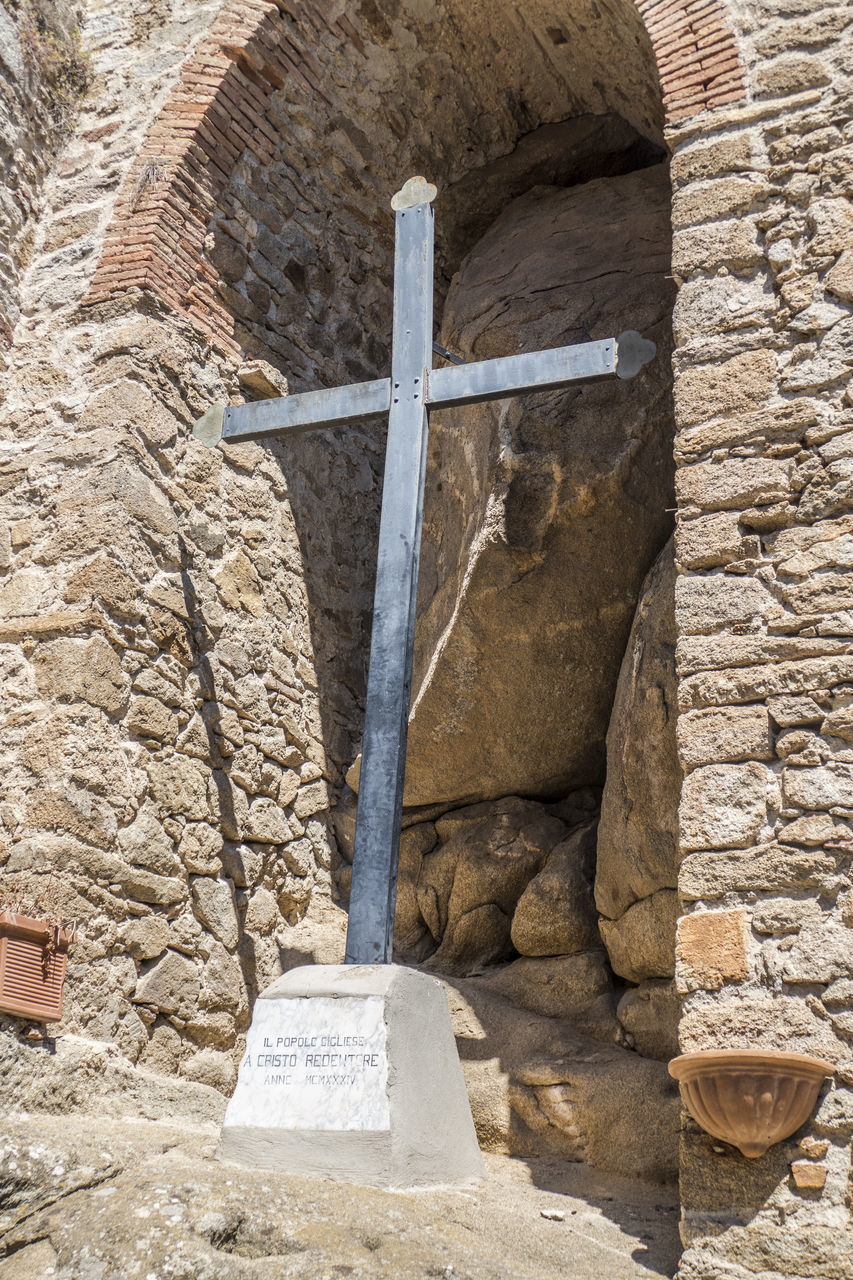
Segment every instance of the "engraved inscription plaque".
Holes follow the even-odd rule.
[[[318,1130],[387,1130],[390,1126],[387,1086],[388,1067],[383,997],[319,997],[283,1000],[257,1000],[235,1091],[229,1106],[226,1123],[233,1126]]]

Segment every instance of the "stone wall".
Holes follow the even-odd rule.
[[[171,89],[183,59],[210,22],[213,8],[175,6],[165,28],[145,4],[90,9],[87,27],[96,78],[77,126],[44,190],[47,209],[25,279],[4,406],[3,579],[0,604],[4,693],[3,888],[79,922],[81,938],[71,954],[63,1034],[114,1043],[131,1063],[228,1090],[252,995],[287,963],[288,929],[313,906],[303,939],[331,906],[331,842],[324,819],[336,770],[325,754],[338,729],[321,721],[311,614],[293,510],[309,510],[318,484],[328,511],[328,460],[292,486],[294,501],[281,506],[289,483],[276,459],[249,449],[210,454],[186,440],[191,423],[214,400],[243,394],[236,367],[215,358],[193,330],[137,299],[94,315],[79,309],[127,163]],[[358,484],[364,452],[342,448],[336,465]],[[282,380],[256,366],[239,370],[255,389]],[[360,596],[354,620],[343,617],[359,639]],[[127,113],[128,92],[144,107]]]
[[[852,522],[848,473],[853,443],[851,396],[853,217],[851,193],[850,7],[799,2],[778,7],[738,5],[737,19],[749,72],[749,104],[673,129],[673,267],[680,284],[674,319],[678,526],[676,536],[680,756],[685,773],[680,812],[682,917],[678,926],[677,983],[683,998],[682,1049],[749,1045],[820,1053],[838,1063],[836,1081],[803,1131],[759,1161],[748,1161],[688,1124],[683,1135],[682,1174],[686,1276],[850,1275],[851,1246],[848,1212],[853,1101],[850,834],[850,744],[845,727],[853,672],[850,581],[846,547]]]
[[[68,133],[89,77],[88,61],[83,50],[72,4],[63,0],[6,0],[0,6],[0,151],[4,176],[0,199],[0,354],[9,346],[19,311],[18,287],[21,270],[29,260],[42,203],[41,187],[63,135]]]

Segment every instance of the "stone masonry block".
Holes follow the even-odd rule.
[[[56,640],[39,646],[32,657],[39,691],[44,697],[54,697],[61,701],[78,700],[103,709],[110,715],[118,715],[127,704],[129,681],[121,669],[119,658],[113,649],[101,635],[94,635],[88,640],[73,638]]]
[[[672,162],[672,178],[674,186],[679,187],[698,180],[707,179],[753,168],[751,138],[746,134],[739,134],[713,143],[694,147],[676,154]]]
[[[681,568],[694,569],[723,566],[738,558],[743,540],[739,525],[739,513],[726,511],[692,520],[682,520],[678,526],[676,536],[676,558]]]
[[[758,407],[771,395],[776,368],[776,359],[770,351],[759,350],[741,354],[717,365],[688,368],[676,377],[674,391],[676,419],[680,429],[713,417],[732,415]]]
[[[717,990],[728,982],[742,982],[748,977],[748,912],[739,908],[733,911],[699,911],[683,917],[678,922],[676,940],[676,980],[678,988],[682,993],[696,989]]]
[[[739,624],[750,623],[753,619],[763,617],[775,604],[774,598],[761,582],[750,577],[708,576],[680,576],[676,583],[676,620],[680,634],[700,634]]]
[[[768,66],[758,68],[756,75],[756,92],[758,97],[777,97],[797,93],[816,86],[826,84],[830,78],[826,65],[814,56],[791,55],[780,58]]]
[[[756,228],[749,223],[737,218],[694,229],[677,232],[673,241],[672,269],[674,273],[683,277],[697,270],[705,271],[723,262],[730,268],[740,269],[755,265],[763,260],[764,254],[757,236]]]
[[[827,1177],[827,1167],[807,1160],[800,1160],[792,1162],[791,1173],[795,1186],[800,1189],[820,1190],[824,1187]]]
[[[698,271],[685,280],[679,291],[673,313],[674,334],[677,344],[685,345],[702,333],[713,340],[726,333],[768,321],[778,308],[778,301],[774,294],[767,271],[757,271],[752,267],[750,278],[734,274],[710,276]]]
[[[788,768],[784,770],[782,780],[784,798],[787,803],[814,810],[836,808],[853,809],[853,765],[839,762],[822,767],[800,768]]]
[[[811,915],[801,928],[783,970],[783,977],[788,983],[815,985],[826,985],[838,979],[850,979],[853,975],[853,936],[849,927],[840,920],[827,914]]]
[[[682,862],[679,874],[679,893],[683,900],[718,900],[728,893],[776,892],[781,894],[820,887],[835,874],[836,859],[821,849],[804,849],[771,843],[751,849],[690,853]]]
[[[720,448],[730,449],[734,446],[748,443],[764,447],[768,440],[791,442],[800,439],[817,422],[819,406],[811,398],[786,403],[780,406],[764,407],[710,424],[704,422],[681,431],[677,440],[676,453],[678,460],[690,461]]]
[[[774,755],[768,712],[764,706],[740,706],[693,711],[681,716],[677,726],[678,747],[682,765],[687,769],[717,762],[748,760],[771,760]]]
[[[714,764],[697,769],[685,779],[679,813],[682,846],[687,850],[700,849],[744,848],[756,842],[766,816],[766,799],[767,783],[765,767],[754,761],[744,764]]]
[[[675,194],[673,202],[673,224],[675,228],[692,227],[699,223],[744,214],[767,197],[769,190],[766,183],[756,174],[748,177],[725,178],[705,183],[687,186]]]
[[[746,506],[789,500],[792,494],[793,465],[790,461],[759,458],[728,458],[721,462],[702,462],[680,469],[676,481],[676,492],[680,503],[695,503],[706,510],[741,509]]]

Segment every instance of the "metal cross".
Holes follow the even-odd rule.
[[[418,177],[410,179],[391,201],[396,217],[391,378],[229,407],[217,418],[209,412],[197,425],[195,435],[205,443],[284,437],[388,414],[388,426],[361,771],[346,952],[346,963],[389,963],[391,959],[404,778],[429,416],[429,411],[609,378],[631,378],[654,356],[656,347],[632,331],[610,339],[433,370],[433,185]]]

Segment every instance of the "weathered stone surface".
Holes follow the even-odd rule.
[[[209,1049],[202,1049],[185,1060],[181,1065],[181,1073],[183,1077],[216,1089],[227,1097],[231,1095],[237,1076],[236,1067],[231,1056],[225,1053]]]
[[[678,752],[683,765],[688,770],[704,764],[745,760],[772,760],[775,754],[767,710],[762,706],[745,706],[689,712],[679,717],[677,724]]]
[[[690,854],[683,860],[679,876],[679,892],[686,900],[717,899],[731,892],[753,894],[757,891],[778,893],[831,885],[838,859],[821,848],[804,849],[779,843],[769,843],[750,849]]]
[[[135,865],[158,874],[169,876],[181,872],[182,863],[173,843],[154,814],[149,809],[143,809],[131,824],[118,832],[118,845],[125,858]]]
[[[730,982],[742,982],[748,977],[749,915],[744,909],[731,911],[698,911],[682,916],[678,922],[676,945],[676,968],[678,989],[682,992],[698,989],[715,990]]]
[[[827,1169],[825,1165],[816,1164],[808,1160],[792,1161],[791,1168],[791,1175],[796,1187],[801,1189],[820,1190],[825,1186],[827,1175]]]
[[[127,726],[130,731],[143,737],[148,737],[167,742],[174,742],[178,729],[177,716],[155,699],[144,697],[131,698],[127,719]]]
[[[835,264],[824,279],[824,287],[841,301],[849,303],[853,302],[853,249],[848,249],[841,253]]]
[[[725,565],[738,558],[743,545],[743,536],[740,529],[738,512],[722,512],[683,521],[679,525],[677,534],[678,562],[684,569],[699,569]]]
[[[216,879],[203,876],[192,879],[190,884],[195,914],[202,924],[229,949],[233,950],[237,945],[240,933],[240,927],[236,909],[234,885],[230,879]]]
[[[606,917],[618,917],[635,901],[661,888],[675,888],[677,875],[677,813],[681,776],[675,743],[676,699],[674,592],[675,575],[671,545],[666,546],[645,580],[619,676],[607,740],[607,769],[598,834],[595,891],[597,909]]]
[[[441,843],[423,858],[417,886],[417,903],[422,916],[438,946],[429,963],[440,971],[461,973],[508,958],[513,951],[510,936],[512,916],[521,893],[544,866],[550,853],[566,837],[566,826],[535,802],[510,797],[496,802],[486,802],[450,812],[434,824]]]
[[[752,913],[751,923],[753,930],[759,933],[776,935],[798,933],[803,925],[819,917],[821,913],[818,901],[813,897],[798,899],[791,897],[767,898],[756,903]]]
[[[850,786],[853,781],[853,765],[838,763],[824,767],[814,767],[806,769],[786,768],[783,773],[782,785],[785,799],[806,809],[820,809],[838,806],[853,811],[853,791]]]
[[[453,1024],[480,1142],[488,1150],[508,1151],[527,1157],[549,1153],[571,1161],[583,1160],[598,1168],[669,1182],[677,1166],[678,1096],[664,1065],[617,1047],[579,1035],[568,1022],[518,1008],[495,993],[488,978],[472,977],[445,982]],[[644,1098],[642,1127],[636,1124],[636,1097]]]
[[[576,1029],[597,1038],[612,1041],[616,1039],[617,1028],[611,978],[604,953],[600,949],[563,956],[545,957],[524,957],[488,971],[481,978],[481,984],[523,1009],[566,1020]]]
[[[189,958],[170,950],[150,968],[145,970],[137,983],[133,998],[136,1003],[154,1006],[162,1013],[186,1016],[193,1010],[200,988],[198,972],[194,963]]]
[[[264,797],[258,797],[249,804],[244,821],[240,824],[243,829],[239,832],[245,839],[271,843],[285,843],[291,839],[292,833],[285,814],[276,802]]]
[[[735,578],[720,574],[707,577],[679,577],[676,586],[676,616],[680,634],[706,634],[722,628],[761,621],[775,605],[774,597],[759,580]]]
[[[617,1008],[617,1017],[632,1044],[640,1054],[666,1062],[678,1054],[678,1029],[681,1010],[681,1001],[673,981],[649,980],[627,990],[620,999]]]
[[[617,920],[600,919],[599,926],[613,969],[624,978],[638,983],[650,978],[661,978],[673,976],[675,965],[675,933],[678,910],[677,894],[672,890],[662,889],[632,904]]]
[[[685,369],[680,377],[674,390],[676,418],[680,429],[717,416],[732,416],[756,408],[764,403],[772,390],[777,365],[772,352],[760,350],[736,355],[717,364]],[[700,492],[698,479],[694,479],[697,468],[689,468],[684,473],[679,472],[677,484],[685,483]],[[684,492],[679,486],[678,492],[680,498]],[[728,498],[719,505],[728,506]]]
[[[421,823],[404,830],[401,834],[398,871],[394,942],[396,955],[410,960],[423,960],[435,949],[435,940],[430,933],[418,903],[418,888],[423,858],[435,848],[438,840],[436,829],[432,823]]]
[[[849,926],[836,918],[824,919],[820,914],[812,914],[799,931],[783,971],[786,981],[792,983],[827,984],[837,979],[853,977],[853,935]]]
[[[826,814],[809,813],[783,826],[778,833],[781,842],[798,845],[811,846],[819,846],[830,840],[850,838],[853,833],[849,823],[837,818],[833,818]]]
[[[452,1266],[471,1280],[490,1280],[497,1274],[512,1280],[547,1280],[559,1272],[569,1222],[579,1224],[571,1261],[576,1280],[594,1280],[616,1267],[625,1280],[645,1280],[652,1272],[636,1255],[652,1254],[671,1273],[678,1257],[677,1202],[670,1188],[543,1161],[535,1168],[547,1171],[548,1189],[520,1177],[518,1163],[496,1154],[487,1156],[489,1177],[471,1188],[430,1190],[401,1199],[401,1192],[351,1186],[344,1197],[336,1182],[228,1165],[214,1159],[215,1126],[105,1118],[18,1115],[8,1118],[0,1164],[0,1184],[15,1191],[15,1201],[2,1217],[3,1280],[41,1280],[60,1268],[75,1276],[90,1271],[95,1239],[104,1277],[173,1273],[210,1280],[250,1280],[257,1276],[281,1276],[289,1265],[312,1277],[345,1273],[381,1280],[418,1280]],[[628,1226],[604,1216],[592,1199],[618,1203]],[[450,1219],[457,1225],[450,1264],[446,1235],[435,1226]],[[566,1220],[554,1223],[540,1213],[544,1208]],[[394,1215],[405,1208],[405,1231]],[[185,1081],[183,1089],[205,1089]]]
[[[129,691],[129,682],[121,669],[118,655],[103,637],[95,635],[90,640],[62,639],[42,644],[36,650],[32,658],[40,693],[61,701],[83,701],[102,708],[110,715],[118,715],[126,705]]]
[[[727,1000],[710,1004],[706,1002],[692,1009],[687,1005],[679,1029],[682,1051],[691,1052],[718,1047],[723,1044],[732,1048],[763,1048],[808,1053],[834,1061],[840,1057],[843,1050],[827,1019],[816,1015],[806,1000],[767,991],[760,996]]]
[[[61,1127],[68,1125],[75,1114],[84,1117],[83,1126],[93,1134],[106,1113],[120,1109],[140,1119],[157,1120],[165,1117],[185,1123],[218,1125],[224,1115],[225,1100],[218,1091],[197,1082],[183,1081],[131,1065],[114,1044],[73,1035],[58,1037],[53,1052],[46,1052],[44,1047],[21,1041],[6,1028],[0,1036],[0,1049],[4,1086],[20,1108],[56,1116]]]
[[[613,384],[495,407],[489,405],[433,416],[416,652],[406,783],[407,805],[460,801],[515,793],[550,795],[601,779],[609,705],[641,579],[666,535],[670,468],[670,418],[666,376],[670,287],[667,281],[666,175],[656,167],[621,178],[594,181],[570,190],[539,190],[512,203],[467,258],[447,296],[442,343],[476,359],[573,341],[622,328],[624,315],[661,345],[657,361],[632,384],[629,396]],[[589,584],[594,581],[607,607],[590,611]],[[494,733],[497,716],[506,731]]]
[[[553,848],[544,867],[529,883],[519,899],[512,919],[511,938],[514,947],[524,956],[563,956],[584,950],[598,943],[596,915],[593,901],[592,884],[595,864],[596,832],[593,824],[578,828],[568,839]]]
[[[168,923],[162,916],[149,916],[126,922],[120,929],[120,936],[127,950],[134,958],[142,961],[151,959],[161,955],[168,945],[170,934]]]
[[[680,810],[681,837],[686,849],[742,847],[755,843],[766,818],[767,806],[767,780],[765,768],[756,762],[740,765],[710,765],[696,770],[684,780]]]

